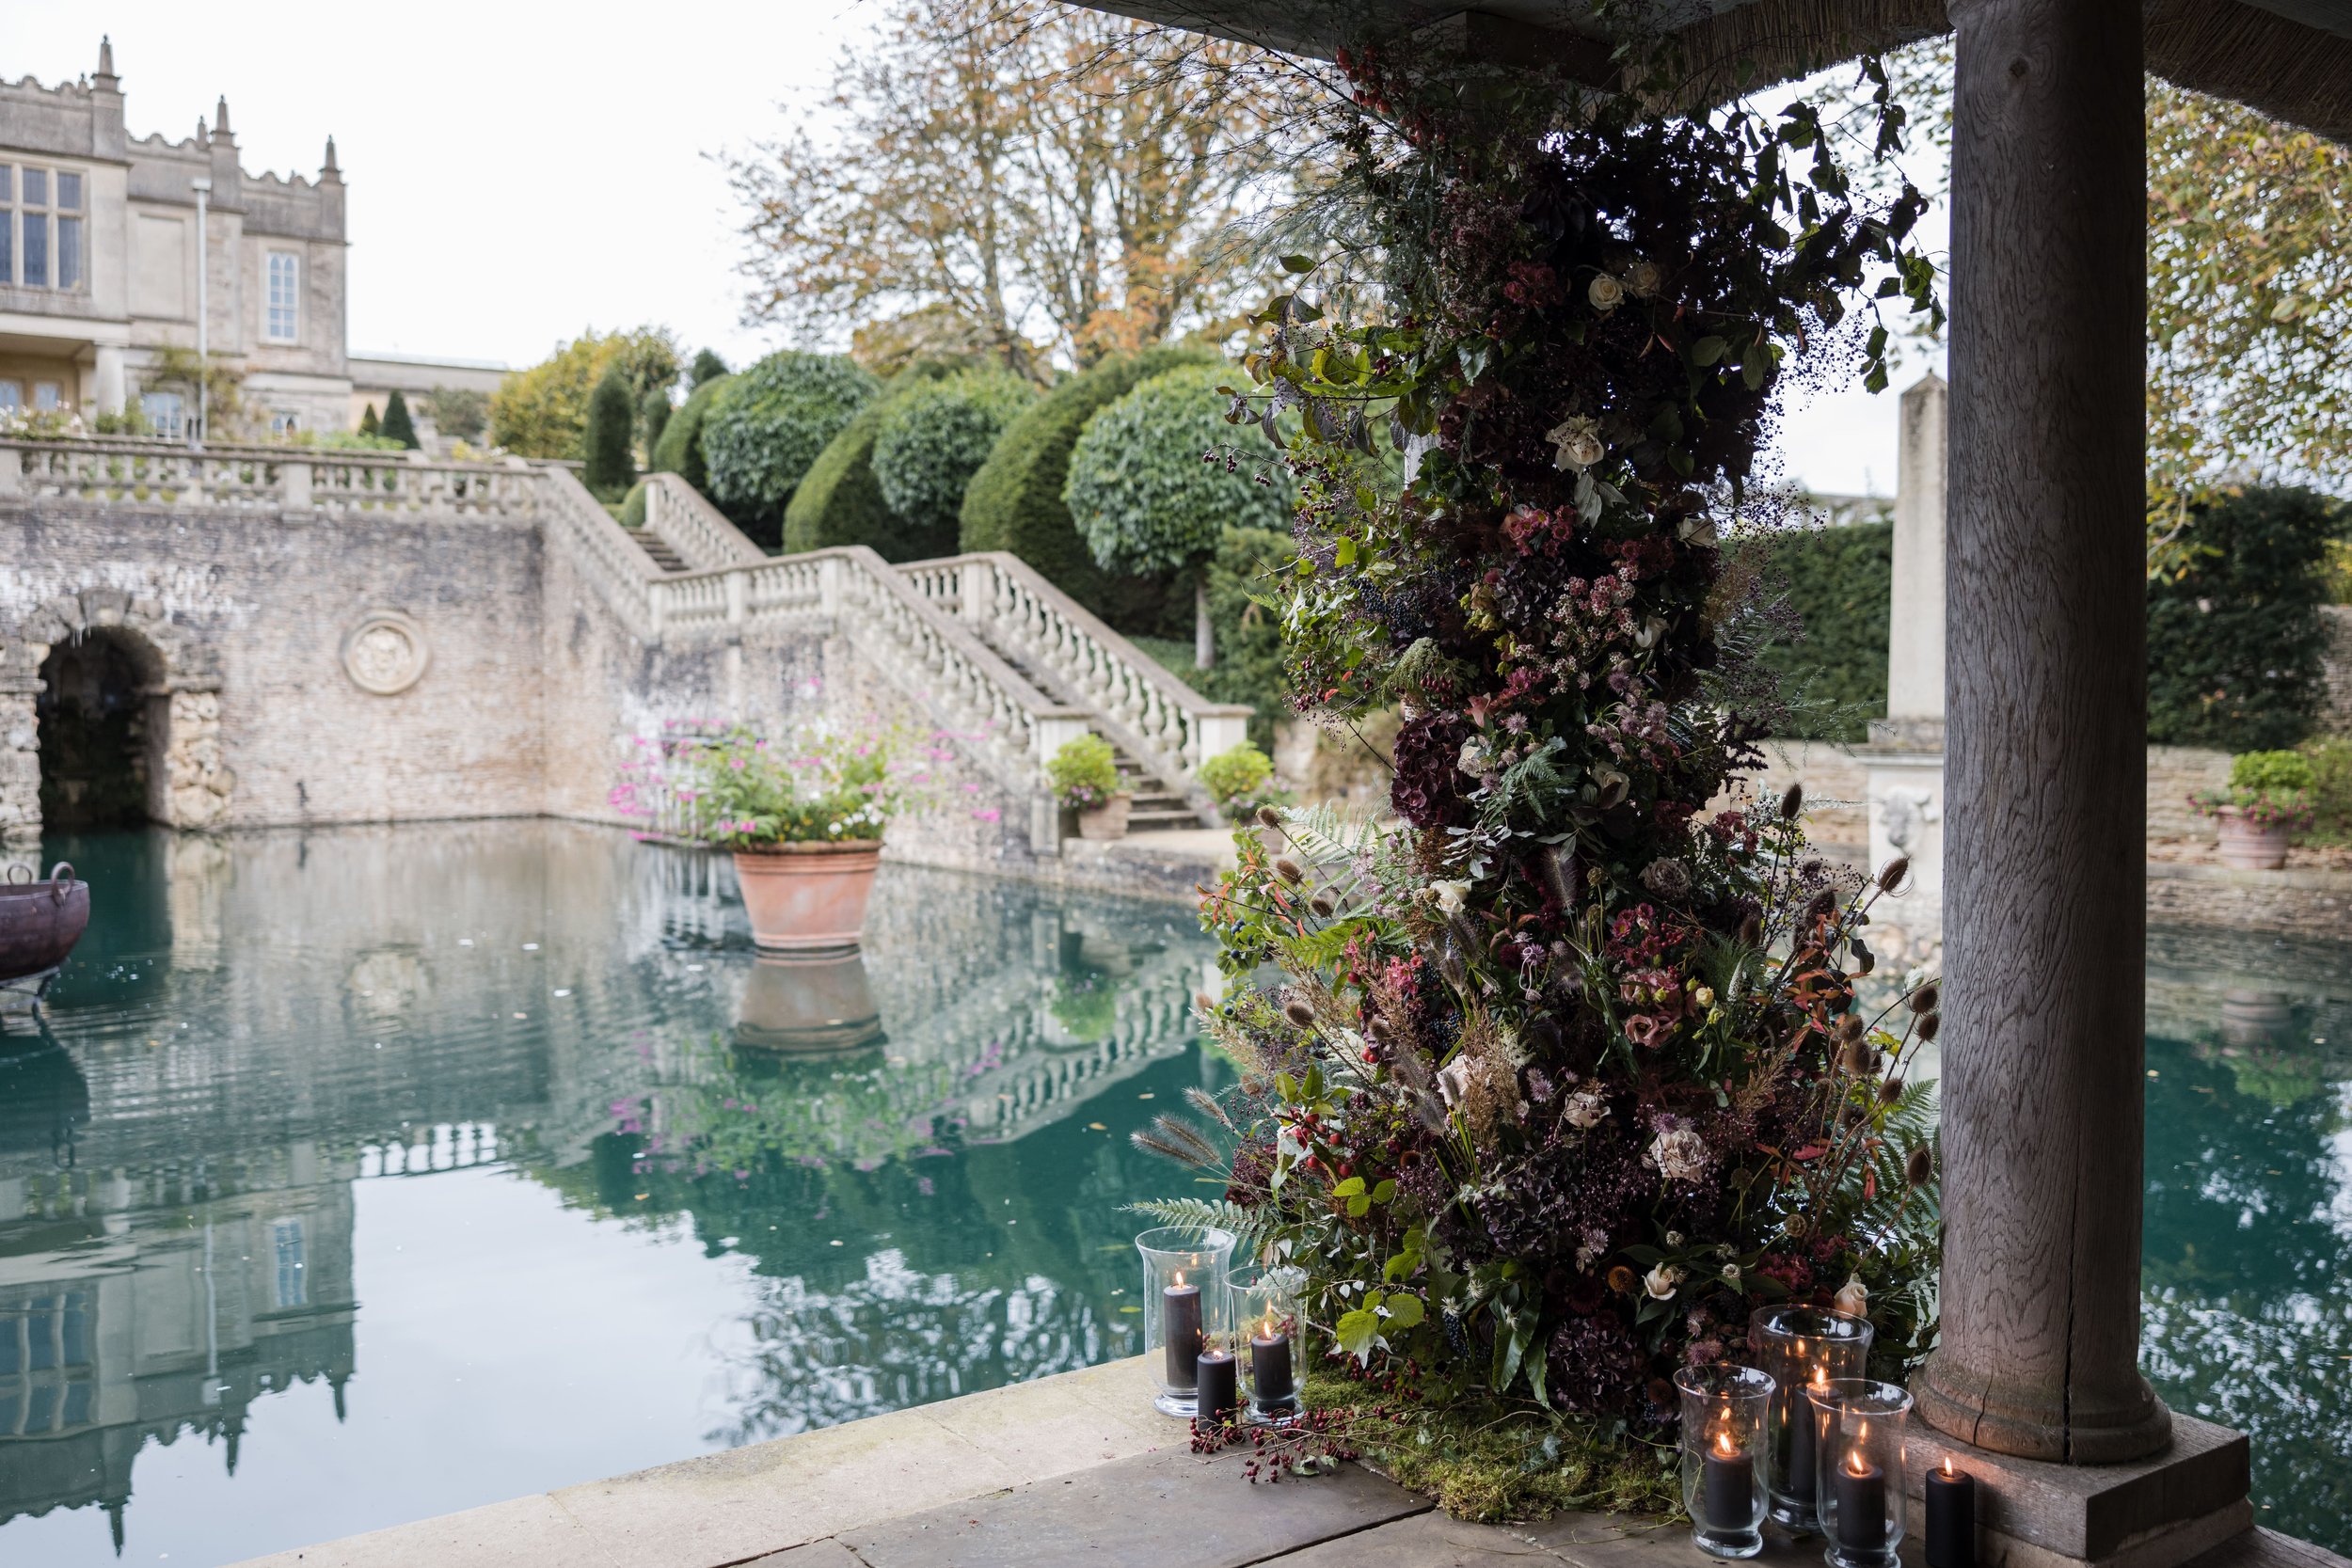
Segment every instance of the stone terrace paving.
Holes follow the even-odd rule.
[[[1324,1477],[1252,1485],[1241,1475],[1242,1450],[1205,1459],[1190,1452],[1186,1424],[1152,1411],[1147,1359],[1138,1357],[261,1559],[240,1568],[1241,1568],[1275,1562],[1297,1568],[1460,1568],[1518,1562],[1533,1568],[1664,1568],[1706,1562],[1682,1525],[1575,1512],[1507,1528],[1463,1523],[1359,1465]],[[2191,1560],[2192,1568],[2346,1568],[2346,1559],[2268,1530],[2254,1529]],[[2089,1474],[2121,1504],[2092,1513],[2115,1543],[2087,1543],[2093,1561],[2134,1561],[2132,1465],[2093,1472],[2045,1465],[2039,1480],[2063,1486]],[[1818,1542],[1794,1540],[1769,1525],[1762,1563],[1781,1568],[1819,1561]],[[2217,1458],[2232,1446],[2220,1429],[2185,1422],[2214,1438]],[[1906,1566],[1919,1563],[1916,1533],[1902,1545]],[[2027,1545],[2009,1561],[2027,1563],[2047,1551]]]

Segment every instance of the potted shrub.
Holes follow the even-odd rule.
[[[1112,746],[1099,736],[1088,733],[1069,740],[1048,761],[1048,776],[1060,805],[1075,813],[1079,836],[1089,841],[1116,840],[1125,834],[1132,795],[1121,788]]]
[[[2310,759],[2293,751],[2243,752],[2233,759],[2229,789],[2192,795],[2191,804],[2216,820],[2221,859],[2226,866],[2251,869],[2276,869],[2283,866],[2292,835],[2311,824],[2312,770]]]
[[[724,730],[694,749],[686,797],[699,808],[702,837],[731,852],[756,945],[764,951],[803,953],[856,947],[889,819],[913,804],[913,780],[899,768],[909,748],[895,731],[870,727],[852,734],[813,725],[774,743],[741,726]]]
[[[1244,742],[1204,761],[1199,771],[1200,780],[1216,800],[1222,815],[1230,823],[1242,824],[1253,818],[1261,808],[1286,805],[1292,800],[1289,793],[1273,786],[1274,768],[1271,759],[1251,743]]]

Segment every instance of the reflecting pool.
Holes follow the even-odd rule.
[[[755,958],[723,864],[575,824],[527,821],[186,838],[142,832],[51,840],[96,887],[99,915],[52,996],[45,1036],[11,1018],[0,1041],[0,1562],[72,1568],[120,1560],[211,1565],[1102,1361],[1139,1344],[1128,1200],[1181,1186],[1182,1172],[1135,1152],[1125,1134],[1223,1069],[1193,1042],[1188,1008],[1210,951],[1182,907],[1057,895],[1009,880],[886,867],[862,959],[794,967]]]
[[[1125,1134],[1225,1069],[1193,1041],[1186,1009],[1211,953],[1182,908],[1057,895],[1009,880],[886,868],[863,960],[792,967],[755,958],[723,865],[571,823],[507,822],[189,838],[138,832],[51,841],[97,885],[100,915],[53,996],[47,1033],[0,1020],[0,1563],[74,1568],[119,1560],[211,1565],[1104,1360],[1138,1341],[1128,1200],[1184,1189],[1184,1173],[1134,1152]],[[2352,1528],[2352,949],[2158,931],[2150,947],[2146,1363],[2174,1407],[2253,1432],[2262,1522],[2344,1552]]]

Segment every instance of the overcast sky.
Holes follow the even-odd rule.
[[[868,33],[883,11],[877,0],[729,0],[673,7],[585,1],[564,8],[443,0],[289,9],[232,0],[199,5],[99,0],[87,6],[0,5],[0,77],[56,83],[94,70],[101,32],[112,35],[132,134],[184,137],[225,92],[246,170],[315,175],[330,133],[349,186],[350,348],[532,364],[581,328],[670,325],[689,351],[710,344],[735,364],[780,344],[771,331],[740,325],[735,203],[714,154],[771,135],[816,103],[840,49]],[[1895,399],[1852,392],[1789,410],[1785,439],[1789,474],[1821,490],[1893,492]]]

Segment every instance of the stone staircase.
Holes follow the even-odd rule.
[[[1197,776],[1201,763],[1245,739],[1250,707],[1210,703],[1025,564],[1003,551],[891,565],[862,546],[769,558],[678,475],[648,475],[644,527],[625,530],[562,468],[535,472],[552,542],[561,541],[635,634],[656,643],[673,637],[739,636],[749,629],[822,617],[840,628],[877,669],[930,711],[941,727],[965,736],[976,760],[1030,800],[1031,842],[1052,845],[1059,833],[1045,765],[1064,742],[1090,731],[1109,741],[1132,795],[1131,832],[1198,828],[1218,820],[1214,800]]]

